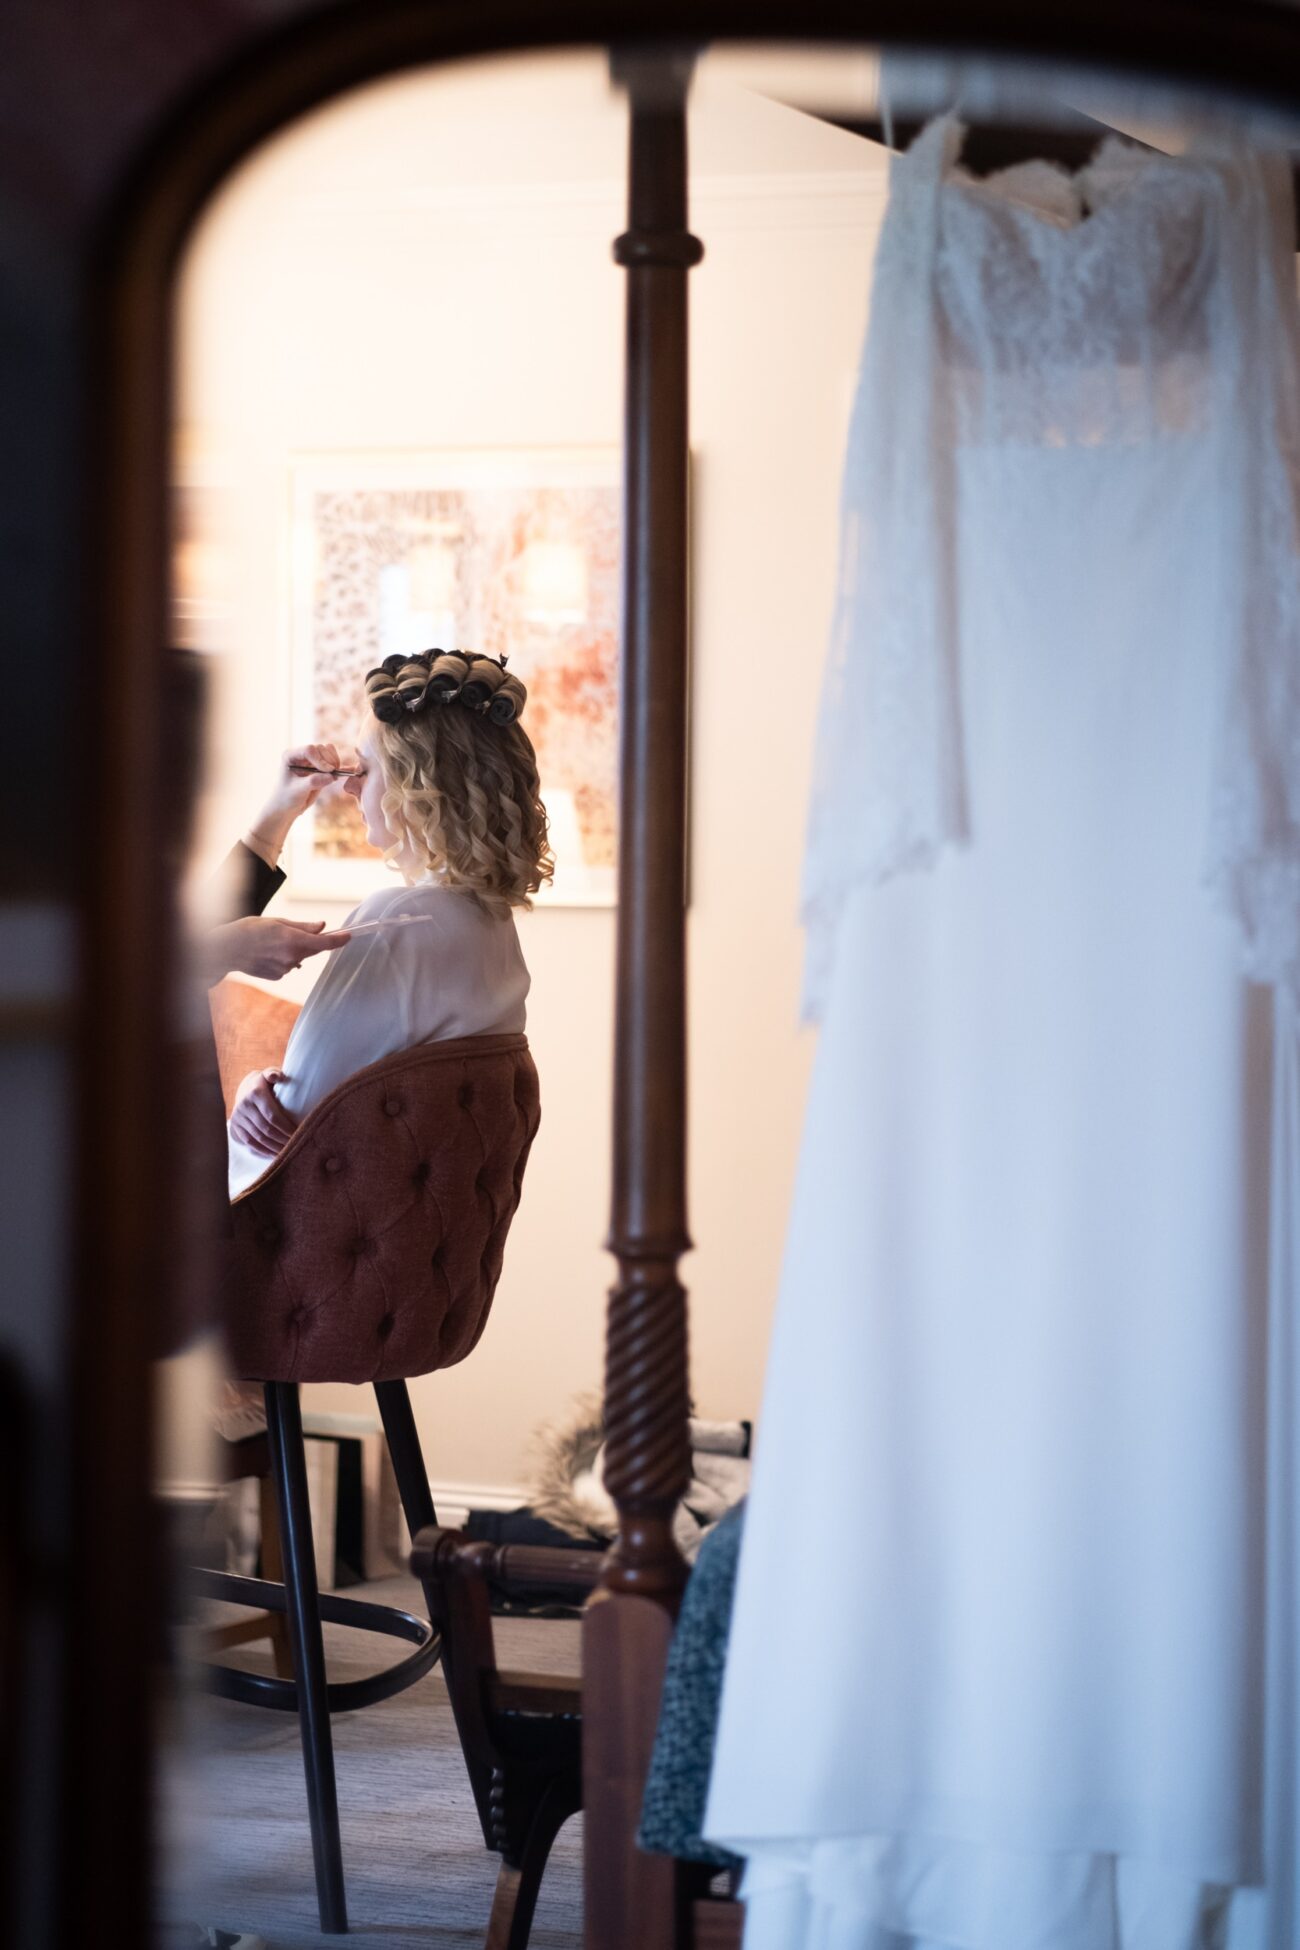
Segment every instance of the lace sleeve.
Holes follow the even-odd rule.
[[[1280,158],[1240,158],[1230,178],[1231,208],[1225,234],[1235,258],[1227,285],[1237,290],[1239,319],[1224,363],[1225,419],[1232,448],[1224,470],[1235,492],[1225,493],[1225,517],[1238,525],[1230,556],[1237,566],[1236,586],[1229,589],[1231,650],[1227,666],[1220,746],[1210,805],[1207,879],[1243,934],[1247,970],[1254,979],[1276,985],[1300,1007],[1300,329],[1297,318],[1293,199],[1289,169]]]
[[[944,845],[967,837],[967,818],[954,591],[955,521],[952,447],[935,340],[932,265],[937,239],[939,183],[962,133],[952,122],[930,125],[895,171],[874,268],[872,309],[858,382],[843,475],[839,571],[831,643],[821,703],[801,902],[806,941],[804,1020],[820,1018],[831,971],[838,920],[849,888],[931,863]]]

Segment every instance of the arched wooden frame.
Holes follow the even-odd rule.
[[[1136,6],[1129,0],[975,0],[548,0],[349,0],[269,31],[161,127],[111,201],[85,294],[87,373],[94,436],[86,487],[88,579],[84,615],[95,693],[80,699],[98,790],[81,913],[82,985],[87,1001],[79,1074],[74,1396],[80,1575],[94,1607],[93,1629],[68,1643],[64,1836],[71,1865],[60,1941],[87,1941],[110,1919],[148,1914],[148,1866],[139,1820],[149,1770],[145,1662],[155,1589],[146,1575],[125,1590],[120,1557],[148,1536],[150,1295],[169,1277],[159,1218],[169,1208],[169,1135],[158,1105],[169,975],[159,837],[177,817],[164,786],[161,659],[167,633],[167,508],[173,360],[172,279],[192,228],[214,189],[260,144],[333,96],[410,67],[496,53],[613,43],[630,55],[725,40],[832,41],[1035,54],[1196,81],[1294,109],[1300,104],[1300,13],[1258,1],[1161,0]],[[690,256],[686,233],[681,108],[635,79],[672,71],[664,59],[624,70],[633,86],[646,206],[633,212],[623,256],[630,283],[625,700],[621,821],[616,1167],[612,1239],[620,1274],[610,1302],[610,1463],[623,1525],[606,1592],[591,1616],[589,1730],[599,1794],[587,1817],[620,1860],[588,1906],[588,1944],[606,1950],[671,1941],[672,1871],[628,1846],[678,1573],[665,1522],[685,1466],[685,1303],[675,1265],[687,1242],[684,1200],[684,1003],[681,900],[683,725],[674,697],[684,625],[680,543],[685,451],[685,285]]]

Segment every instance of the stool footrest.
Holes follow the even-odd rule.
[[[442,1650],[441,1634],[428,1622],[395,1607],[321,1593],[318,1601],[321,1620],[408,1640],[417,1650],[379,1673],[357,1680],[329,1682],[326,1697],[330,1713],[359,1709],[391,1697],[417,1681],[436,1664]],[[203,1666],[207,1687],[218,1696],[265,1708],[296,1712],[299,1704],[296,1681],[244,1671],[212,1662]],[[273,1613],[286,1611],[286,1595],[283,1583],[200,1569],[190,1574],[190,1587],[195,1596],[256,1607]]]

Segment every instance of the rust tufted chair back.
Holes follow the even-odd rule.
[[[235,1237],[227,1307],[228,1343],[234,1372],[243,1378],[279,1382],[380,1382],[416,1376],[460,1362],[473,1348],[486,1324],[539,1115],[538,1077],[524,1036],[506,1034],[450,1040],[409,1049],[355,1074],[310,1113],[267,1173],[231,1206]]]

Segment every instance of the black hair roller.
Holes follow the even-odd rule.
[[[527,694],[526,690],[519,678],[511,673],[505,673],[491,700],[487,715],[492,722],[503,725],[516,721],[522,714]]]
[[[469,672],[470,658],[459,651],[439,651],[430,652],[432,659],[429,676],[429,690],[432,697],[441,702],[449,702],[458,696]]]
[[[403,706],[409,711],[414,711],[424,702],[429,680],[429,665],[425,657],[418,655],[404,660],[396,678],[397,694]]]
[[[502,665],[488,657],[479,656],[474,658],[470,666],[469,674],[461,690],[460,699],[468,708],[484,712],[488,710],[492,698],[506,680],[506,672]]]
[[[383,722],[396,723],[405,715],[405,709],[395,684],[395,673],[382,666],[368,672],[365,681],[365,691],[375,716]]]

